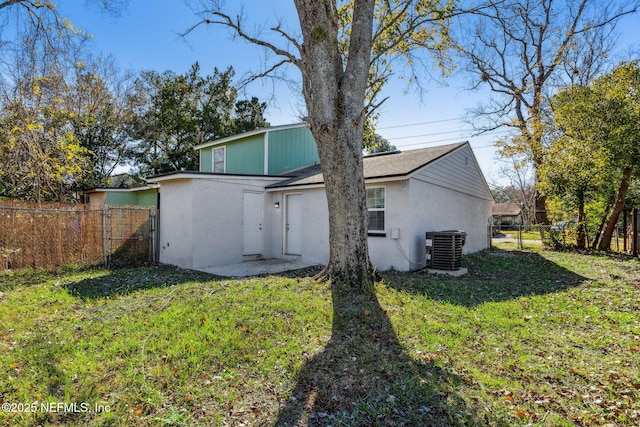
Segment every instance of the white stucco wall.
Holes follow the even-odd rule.
[[[193,245],[192,239],[194,211],[193,207],[194,189],[191,180],[177,180],[168,182],[161,186],[160,199],[159,244],[159,262],[169,264],[191,269],[194,268],[192,251]]]
[[[230,177],[212,178],[166,179],[161,182],[160,233],[160,262],[186,268],[199,269],[215,266],[243,262],[243,191],[263,192],[263,243],[268,243],[271,239],[270,221],[266,221],[268,214],[270,197],[264,194],[264,187],[278,180],[271,178]],[[264,245],[261,257],[271,257],[270,245]]]
[[[486,221],[490,212],[491,201],[414,179],[399,181],[371,183],[366,187],[385,187],[385,234],[368,238],[370,261],[381,272],[391,269],[402,271],[414,270],[424,267],[426,263],[425,235],[426,231],[437,231],[451,229],[463,229],[467,234],[467,239],[462,253],[472,253],[488,247]],[[327,204],[323,188],[292,191],[288,194],[299,194],[303,203],[303,218],[304,236],[300,261],[325,265],[328,261],[329,247],[328,239],[329,231]],[[280,202],[281,209],[273,213],[271,227],[274,237],[272,241],[272,257],[283,256],[284,226],[286,192],[269,193],[273,202]],[[394,239],[393,229],[398,229],[398,239]]]
[[[409,245],[408,233],[410,229],[410,214],[407,208],[409,200],[409,190],[406,181],[367,184],[367,188],[378,187],[385,187],[385,235],[372,236],[368,238],[370,259],[372,263],[378,270],[383,271],[391,269],[406,271],[410,269],[410,264],[408,259]],[[399,239],[394,239],[392,235],[392,229],[397,229]]]
[[[269,192],[271,207],[276,202],[280,203],[280,209],[270,209],[271,221],[270,227],[271,237],[271,253],[272,257],[291,258],[296,258],[305,263],[325,265],[328,261],[329,249],[328,237],[329,239],[328,211],[325,192],[324,188],[309,188],[302,190]],[[301,243],[301,253],[299,257],[286,255],[285,251],[287,203],[287,196],[298,197],[299,205],[302,210],[302,229],[304,233]]]
[[[425,260],[426,256],[426,232],[449,230],[464,230],[467,234],[465,243],[463,247],[463,254],[476,252],[488,248],[487,220],[490,216],[491,210],[491,202],[431,184],[415,180],[411,181],[411,230],[412,238],[410,251],[412,259],[419,260]],[[412,269],[424,267],[426,260],[419,265],[413,265]]]
[[[463,254],[473,253],[489,247],[488,230],[488,220],[491,216],[492,199],[473,154],[466,146],[414,174],[409,181],[410,190],[411,234],[413,239],[410,243],[411,258],[415,260],[426,258],[426,232],[449,230],[464,230],[467,234],[466,241],[463,247]],[[421,266],[415,265],[411,268],[419,268],[425,265],[426,261]]]

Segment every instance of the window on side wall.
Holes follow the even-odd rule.
[[[382,235],[385,231],[385,187],[373,187],[366,189],[366,200],[368,211],[368,232],[372,235]]]
[[[226,161],[225,163],[226,156],[226,147],[225,146],[213,149],[212,158],[213,156],[213,161],[212,172],[217,173],[226,173]]]

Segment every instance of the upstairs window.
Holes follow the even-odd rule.
[[[385,188],[383,187],[366,188],[366,200],[368,212],[368,231],[372,234],[382,234],[385,230]]]
[[[226,148],[225,146],[213,149],[212,155],[213,159],[212,172],[217,173],[226,173],[226,161],[225,163],[226,155]]]

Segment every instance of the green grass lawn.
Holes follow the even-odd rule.
[[[533,249],[521,252],[513,250],[514,244],[504,244],[501,248],[463,258],[469,274],[458,279],[417,273],[384,273],[376,288],[377,300],[352,298],[348,293],[332,292],[328,284],[295,275],[233,280],[167,267],[114,270],[66,269],[54,273],[28,272],[0,275],[0,426],[191,426],[244,425],[421,426],[458,425],[640,426],[640,262],[619,256],[587,255]]]

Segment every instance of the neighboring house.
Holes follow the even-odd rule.
[[[508,230],[513,229],[523,224],[522,217],[522,211],[521,206],[515,203],[496,203],[491,206],[494,227],[499,230],[502,229]]]
[[[156,184],[147,184],[149,185],[132,188],[98,188],[86,191],[84,196],[88,196],[88,201],[91,207],[100,208],[104,205],[120,205],[147,206],[152,206],[157,207],[158,203],[158,190],[159,186]]]
[[[262,129],[196,146],[200,153],[200,171],[181,171],[151,177],[159,186],[160,199],[159,262],[187,268],[200,269],[261,258],[295,259],[305,263],[326,264],[329,253],[329,229],[326,197],[315,142],[305,123]],[[492,197],[469,144],[465,143],[373,155],[364,157],[364,171],[369,211],[369,245],[371,262],[380,270],[395,269],[404,271],[422,268],[426,263],[425,232],[460,229],[467,233],[464,253],[479,251],[488,247],[487,226],[491,213]]]

